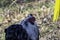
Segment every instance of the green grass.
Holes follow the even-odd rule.
[[[0,13],[3,13],[3,9],[1,7],[0,9]]]
[[[0,16],[0,22],[2,22],[3,21],[3,17]]]

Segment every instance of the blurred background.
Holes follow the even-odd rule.
[[[38,24],[40,33],[40,40],[60,40],[60,33],[59,35],[60,31],[60,21],[59,20],[56,22],[52,22],[52,19],[54,10],[54,6],[55,0],[0,0],[0,40],[5,40],[5,36],[4,29],[13,24],[19,23],[20,21],[27,17],[27,15],[31,13],[32,14],[35,16],[37,24]]]

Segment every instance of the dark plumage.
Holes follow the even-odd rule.
[[[18,24],[14,24],[5,29],[5,34],[6,32],[5,36],[5,40],[30,40],[30,38],[28,36],[27,31],[26,33],[25,29],[22,29],[24,28],[20,25]]]

